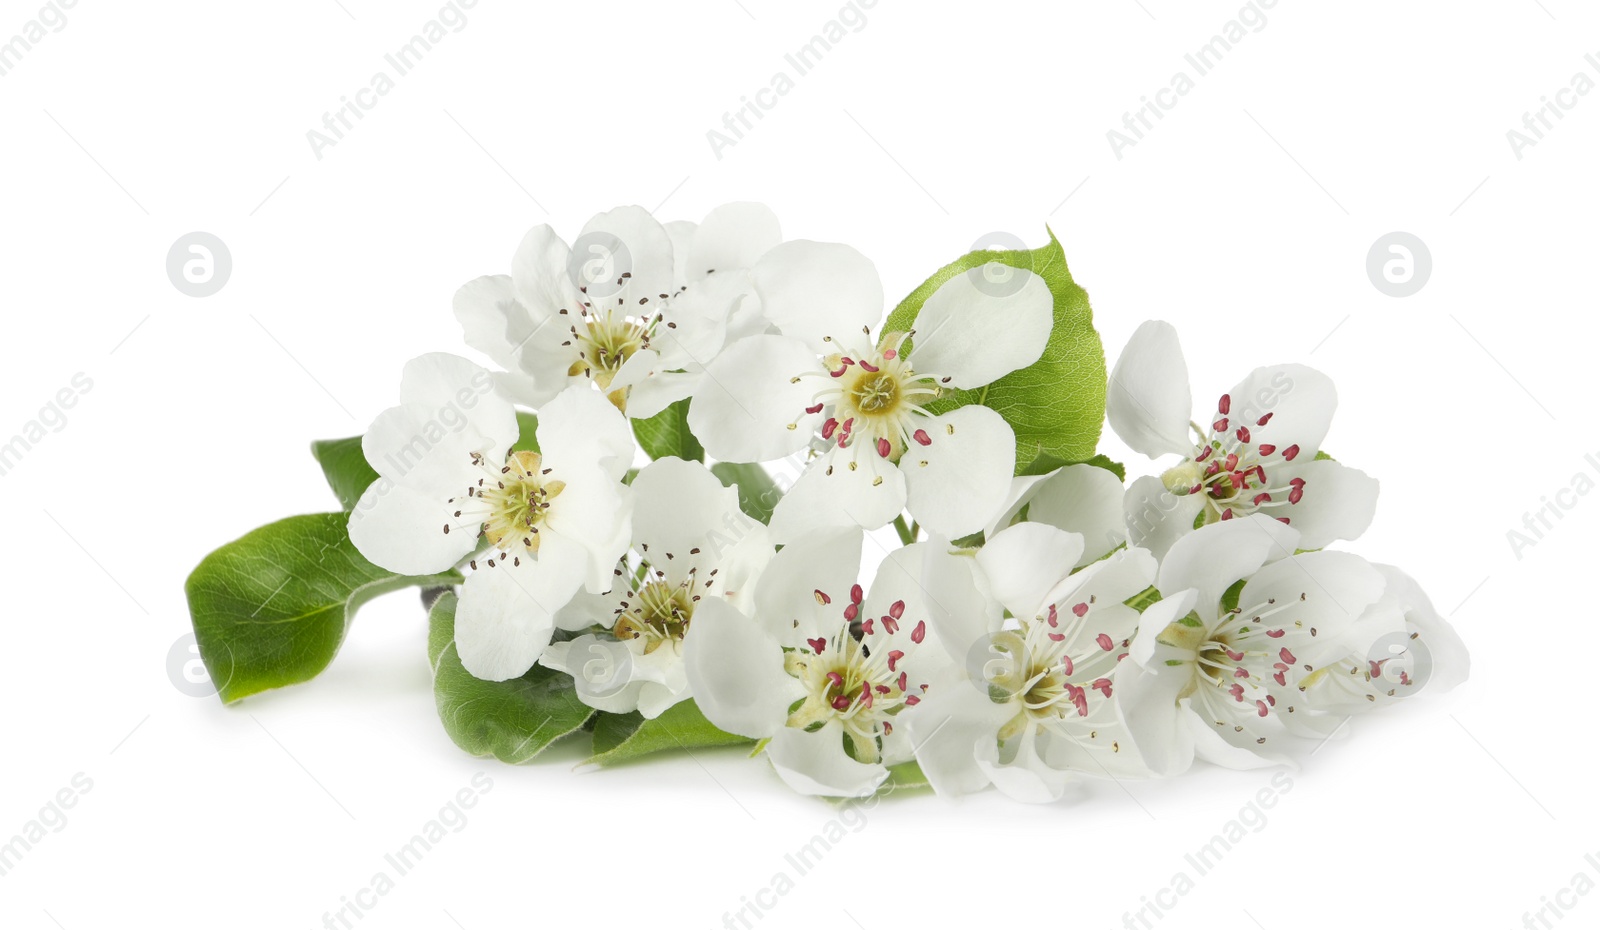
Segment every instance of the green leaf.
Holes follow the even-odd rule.
[[[536,436],[538,422],[535,414],[519,411],[516,414],[520,433],[519,438],[513,447],[513,451],[528,451],[539,452],[539,447]]]
[[[710,466],[710,471],[719,478],[725,487],[738,487],[740,508],[746,515],[764,524],[769,522],[773,511],[783,495],[767,472],[759,464],[738,464],[719,462]]]
[[[347,511],[352,509],[366,490],[379,476],[366,460],[362,448],[362,436],[356,436],[343,439],[315,441],[311,444],[312,453],[322,468],[325,479],[338,498],[342,508]]]
[[[885,327],[887,331],[911,330],[923,304],[945,281],[994,260],[1041,275],[1054,297],[1054,326],[1042,356],[1035,364],[1014,372],[985,387],[952,392],[927,405],[928,412],[938,415],[975,402],[1000,412],[1016,433],[1018,474],[1044,455],[1065,462],[1085,461],[1095,456],[1105,409],[1107,377],[1103,345],[1094,327],[1087,293],[1072,279],[1061,245],[1051,231],[1049,244],[1034,250],[972,252],[941,269],[909,295],[892,312]],[[914,360],[914,346],[908,340],[905,349]]]
[[[1232,584],[1223,594],[1220,607],[1222,614],[1231,613],[1238,608],[1240,598],[1248,579],[1240,579]]]
[[[1064,461],[1048,455],[1041,455],[1030,464],[1019,468],[1017,475],[1022,476],[1037,476],[1044,475],[1066,466],[1076,464],[1088,464],[1108,470],[1117,476],[1119,480],[1126,481],[1126,469],[1123,463],[1117,462],[1102,454],[1098,454],[1089,459],[1081,462]]]
[[[889,767],[889,776],[881,786],[879,790],[883,792],[892,792],[917,789],[931,789],[932,785],[916,761],[910,761]]]
[[[587,761],[591,764],[609,765],[630,761],[647,755],[664,751],[683,750],[687,751],[724,746],[753,744],[755,740],[722,731],[710,723],[692,699],[679,702],[654,719],[646,719],[637,713],[622,715],[602,714],[596,724],[594,740],[594,755]]]
[[[638,730],[645,721],[644,717],[636,712],[621,714],[600,712],[589,722],[593,733],[592,756],[597,758],[611,752],[621,745]]]
[[[462,749],[476,756],[491,756],[505,763],[519,764],[530,760],[557,739],[581,728],[595,712],[578,700],[571,676],[537,665],[519,678],[498,682],[485,681],[472,676],[461,664],[455,641],[456,595],[447,595],[436,601],[429,618],[429,658],[434,674],[434,691],[438,713],[448,735]]]
[[[209,554],[187,578],[186,594],[201,657],[224,702],[230,703],[257,692],[310,680],[328,666],[343,640],[349,620],[360,605],[381,593],[409,586],[453,584],[461,579],[454,571],[426,577],[402,577],[367,562],[349,541],[347,530],[349,515],[343,512],[292,517],[257,529]]]
[[[669,406],[654,416],[647,419],[630,419],[634,434],[640,445],[652,460],[673,456],[689,461],[703,461],[705,456],[704,449],[688,427],[687,420],[689,400],[684,399]]]
[[[1142,613],[1148,608],[1162,599],[1162,594],[1156,587],[1152,586],[1128,599],[1124,603],[1128,606]]]

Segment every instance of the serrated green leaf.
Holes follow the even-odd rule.
[[[1103,346],[1094,326],[1087,293],[1073,281],[1061,246],[1052,231],[1049,244],[1034,250],[972,252],[941,269],[904,299],[889,316],[886,331],[906,331],[914,327],[916,317],[926,300],[947,280],[992,261],[1030,270],[1042,277],[1054,296],[1054,325],[1042,357],[1032,365],[1012,373],[983,388],[952,392],[925,407],[935,415],[977,402],[998,411],[1014,429],[1017,442],[1016,462],[1019,473],[1042,455],[1066,462],[1085,461],[1095,456],[1105,409],[1107,377]],[[914,363],[914,344],[907,342],[906,349]]]
[[[621,714],[598,712],[590,722],[593,735],[591,754],[595,757],[601,756],[614,750],[634,734],[645,721],[644,717],[636,712]]]
[[[571,676],[537,665],[521,677],[501,682],[484,681],[471,675],[461,664],[455,641],[454,627],[457,597],[452,594],[439,598],[429,617],[429,660],[433,669],[436,706],[446,732],[459,747],[474,756],[490,756],[509,764],[520,764],[532,759],[557,739],[582,727],[594,712],[578,699]]]
[[[704,449],[688,427],[687,420],[689,400],[685,399],[672,404],[654,416],[646,419],[631,419],[633,432],[641,447],[653,460],[673,456],[689,461],[703,461],[705,456]]]
[[[453,571],[426,577],[402,577],[370,563],[351,544],[347,532],[348,514],[342,512],[291,517],[260,528],[210,553],[187,578],[186,593],[200,655],[224,702],[230,703],[257,692],[310,680],[328,666],[343,640],[350,619],[361,604],[382,593],[404,587],[455,584],[461,577]]]
[[[767,472],[759,464],[739,464],[720,462],[710,465],[710,471],[717,476],[725,487],[738,487],[740,508],[746,515],[764,524],[768,523],[775,508],[783,495]]]
[[[624,715],[602,714],[595,728],[594,755],[587,761],[591,764],[610,765],[630,761],[647,755],[664,751],[691,750],[724,746],[753,744],[755,740],[722,731],[709,722],[692,699],[679,702],[654,719],[647,719],[636,713]]]
[[[312,453],[321,467],[326,481],[337,497],[342,508],[347,511],[352,509],[366,490],[379,476],[366,460],[362,450],[362,436],[341,439],[316,441],[311,444]]]
[[[1123,463],[1117,462],[1102,454],[1097,454],[1088,459],[1080,462],[1064,461],[1048,455],[1041,455],[1028,465],[1020,468],[1017,473],[1020,476],[1038,476],[1047,474],[1060,468],[1075,464],[1086,464],[1105,469],[1113,473],[1122,481],[1126,482],[1126,468]]]

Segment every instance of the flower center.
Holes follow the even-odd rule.
[[[881,456],[896,460],[911,443],[930,445],[930,436],[916,425],[919,418],[928,416],[923,406],[944,393],[937,379],[931,374],[919,374],[900,353],[900,348],[911,333],[892,332],[884,334],[875,350],[861,351],[844,347],[821,360],[821,369],[805,374],[826,379],[823,387],[813,396],[814,405],[805,409],[807,413],[818,413],[829,407],[832,411],[821,431],[822,438],[844,448],[861,437],[873,445]]]
[[[1283,603],[1271,598],[1251,608],[1232,607],[1215,629],[1209,630],[1195,612],[1170,624],[1158,637],[1158,642],[1193,653],[1195,674],[1178,698],[1190,697],[1205,688],[1209,696],[1226,697],[1236,705],[1245,705],[1258,717],[1267,717],[1278,702],[1269,689],[1268,680],[1281,688],[1288,687],[1290,678],[1299,676],[1304,667],[1297,669],[1298,660],[1285,638],[1292,632],[1317,636],[1314,626],[1303,630],[1301,621],[1275,622],[1272,617],[1307,599],[1303,592],[1298,599]]]
[[[1195,426],[1202,441],[1192,457],[1163,473],[1162,480],[1167,490],[1176,495],[1202,494],[1205,505],[1202,515],[1206,524],[1263,511],[1288,525],[1292,520],[1280,510],[1299,503],[1303,496],[1306,482],[1302,477],[1292,477],[1286,484],[1275,485],[1270,481],[1266,466],[1294,461],[1301,451],[1297,444],[1280,450],[1271,443],[1253,443],[1250,426],[1232,423],[1229,414],[1232,404],[1230,395],[1222,395],[1209,434]],[[1257,427],[1266,426],[1274,414],[1269,412],[1253,421]]]
[[[905,708],[919,703],[926,684],[913,683],[899,663],[906,653],[893,647],[892,637],[898,635],[905,604],[897,600],[883,618],[862,620],[861,625],[866,635],[873,635],[874,625],[880,625],[884,634],[872,652],[851,634],[850,628],[860,615],[863,593],[859,585],[852,587],[850,602],[843,610],[843,626],[832,638],[821,637],[807,640],[804,648],[786,652],[786,670],[805,687],[807,695],[791,707],[787,725],[814,732],[833,720],[841,724],[846,734],[845,749],[858,762],[871,764],[881,761],[882,738],[893,731],[892,718]],[[920,620],[908,635],[912,643],[920,644],[926,635],[926,623]],[[817,601],[825,605],[833,602],[825,593],[816,591]]]
[[[568,376],[586,376],[603,390],[608,391],[616,374],[635,353],[650,344],[650,320],[613,316],[609,310],[603,315],[586,313],[585,318],[571,328],[572,339],[566,343],[577,350],[577,358],[569,365]],[[626,391],[608,392],[608,399],[620,409],[625,407]]]
[[[694,609],[695,598],[687,583],[675,586],[662,581],[652,581],[635,590],[625,599],[612,632],[618,640],[644,639],[644,654],[650,654],[665,643],[679,644],[687,631]]]
[[[539,546],[539,529],[553,501],[565,487],[564,481],[546,479],[541,457],[537,452],[520,451],[512,453],[498,476],[491,482],[482,479],[467,493],[480,501],[483,514],[482,531],[492,546],[503,551],[510,551],[519,544],[530,553],[537,553]]]
[[[1092,723],[1088,718],[1108,705],[1112,690],[1111,673],[1126,653],[1117,653],[1118,644],[1103,632],[1088,640],[1093,599],[1073,606],[1070,618],[1063,618],[1053,604],[1045,615],[1021,623],[1020,627],[991,635],[980,673],[992,702],[1016,706],[1017,714],[1000,729],[999,738],[1004,741],[1020,735],[1033,724],[1056,724],[1071,720]],[[1100,692],[1092,709],[1090,702],[1091,692]]]
[[[892,374],[880,370],[875,373],[858,368],[852,377],[854,381],[844,392],[857,413],[863,416],[885,416],[891,414],[901,397],[900,380]]]

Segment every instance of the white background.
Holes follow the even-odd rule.
[[[1342,390],[1329,450],[1383,480],[1379,517],[1354,550],[1416,574],[1473,649],[1473,679],[1456,693],[1414,700],[1316,753],[1265,822],[1162,918],[1160,927],[1431,926],[1509,928],[1572,884],[1600,843],[1592,783],[1593,543],[1600,501],[1568,494],[1565,518],[1519,558],[1506,538],[1600,453],[1593,408],[1597,92],[1584,98],[1519,160],[1505,136],[1600,53],[1600,14],[1575,0],[1503,0],[1474,4],[1282,1],[1136,145],[1115,156],[1106,137],[1241,8],[1236,0],[952,4],[885,0],[720,160],[706,137],[839,10],[838,0],[525,4],[485,0],[320,161],[305,138],[440,9],[437,0],[301,0],[253,7],[183,0],[156,5],[83,0],[0,81],[4,207],[0,217],[0,438],[18,430],[81,371],[94,387],[0,483],[6,566],[0,840],[10,837],[80,771],[94,782],[67,820],[0,880],[0,923],[9,928],[319,927],[480,770],[494,781],[469,818],[366,914],[360,926],[489,929],[518,925],[719,927],[840,811],[787,793],[766,765],[734,751],[586,774],[568,747],[519,769],[464,756],[436,723],[415,592],[370,604],[322,679],[230,707],[180,694],[166,674],[167,650],[187,628],[183,578],[211,548],[282,515],[333,508],[306,443],[356,433],[394,398],[404,359],[461,344],[448,299],[471,276],[504,270],[522,232],[545,221],[571,237],[592,212],[630,202],[687,220],[728,199],[768,201],[791,237],[849,241],[875,259],[894,298],[993,230],[1041,243],[1049,222],[1091,298],[1112,359],[1139,320],[1161,316],[1181,329],[1201,405],[1259,364],[1302,360],[1331,373]],[[1268,783],[1271,774],[1204,770],[1170,783],[1099,784],[1053,808],[913,795],[883,802],[761,919],[761,927],[1121,926]],[[231,281],[209,299],[180,295],[164,272],[169,245],[194,229],[220,235],[234,255]],[[1418,234],[1432,250],[1432,278],[1414,297],[1384,297],[1367,278],[1368,247],[1394,229]],[[39,0],[2,0],[0,43],[39,11]],[[1567,927],[1600,923],[1600,896],[1567,896]]]

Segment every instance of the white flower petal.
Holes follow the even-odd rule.
[[[576,260],[590,262],[591,272],[580,277],[592,282],[587,293],[599,309],[621,308],[632,314],[660,302],[660,294],[671,294],[675,286],[673,253],[670,235],[645,208],[630,204],[592,217],[575,241]]]
[[[752,268],[763,255],[783,241],[778,217],[764,204],[748,202],[732,202],[715,207],[698,226],[689,243],[686,271],[688,280],[693,281],[704,278],[709,274]]]
[[[565,332],[566,327],[556,321],[575,317],[583,305],[583,298],[571,277],[569,263],[571,256],[569,248],[548,225],[540,225],[530,230],[520,242],[512,261],[512,288],[516,300],[526,310],[534,327],[546,326],[558,332]],[[519,336],[513,331],[510,337],[515,341]],[[567,310],[567,315],[561,315],[560,310]]]
[[[477,278],[458,289],[453,299],[453,312],[463,328],[465,343],[486,355],[503,368],[510,369],[517,365],[507,333],[513,317],[527,318],[527,310],[517,303],[511,275],[490,275]]]
[[[1122,482],[1115,473],[1095,465],[1077,464],[1061,468],[1049,475],[1033,489],[1028,505],[1028,520],[1043,523],[1080,535],[1085,548],[1077,563],[1080,567],[1096,561],[1126,542],[1127,536],[1123,513],[1124,491]]]
[[[634,438],[627,420],[603,395],[587,384],[577,384],[564,390],[540,411],[536,436],[545,466],[556,471],[577,470],[598,466],[615,481],[620,481],[632,464],[634,453]]]
[[[1016,437],[1010,425],[996,411],[974,404],[925,420],[923,428],[932,441],[927,447],[914,442],[907,447],[898,464],[905,475],[908,511],[929,531],[953,540],[981,530],[1005,504],[1015,466]]]
[[[1107,396],[1107,418],[1114,431],[1130,448],[1154,459],[1170,453],[1188,453],[1194,445],[1189,433],[1192,404],[1187,369],[1175,329],[1165,321],[1146,321],[1135,331],[1110,375]]]
[[[863,327],[872,328],[883,317],[884,297],[882,285],[873,263],[854,248],[840,244],[795,240],[773,247],[756,264],[752,271],[753,285],[760,296],[766,317],[783,333],[819,351],[826,347],[825,337],[856,339]]]
[[[1157,587],[1164,592],[1193,588],[1199,592],[1197,610],[1206,622],[1215,621],[1223,592],[1238,580],[1252,576],[1267,563],[1292,555],[1297,548],[1299,533],[1267,516],[1253,516],[1208,525],[1185,536],[1172,546],[1162,563]]]
[[[1275,754],[1264,751],[1254,746],[1238,745],[1235,740],[1242,742],[1246,739],[1253,743],[1256,737],[1252,735],[1237,734],[1229,727],[1225,731],[1206,721],[1198,712],[1192,710],[1183,715],[1181,722],[1192,738],[1195,756],[1208,763],[1231,769],[1245,771],[1282,765],[1285,760]],[[1253,733],[1247,729],[1246,734]]]
[[[448,570],[474,549],[478,538],[478,527],[462,527],[445,534],[444,525],[460,522],[453,519],[452,509],[443,494],[432,494],[380,478],[363,495],[350,515],[348,529],[351,541],[364,557],[378,566],[403,575],[423,575]]]
[[[673,404],[691,397],[704,380],[703,373],[669,372],[653,372],[640,383],[630,388],[627,401],[627,411],[630,418],[645,419],[655,416]]]
[[[722,349],[726,341],[729,321],[740,304],[750,292],[749,273],[739,270],[730,270],[693,283],[674,297],[664,315],[668,325],[657,326],[651,344],[660,354],[663,368],[668,370],[702,371]]]
[[[502,395],[516,404],[534,408],[540,407],[569,383],[571,379],[564,376],[547,388],[544,381],[519,370],[515,372],[493,372],[495,389]]]
[[[985,742],[978,745],[977,764],[1003,794],[1017,801],[1036,804],[1051,803],[1060,799],[1075,778],[1074,773],[1053,768],[1040,755],[1042,735],[1037,727],[1030,727],[1021,738],[1012,762],[1000,762],[999,746]]]
[[[633,541],[674,586],[685,581],[691,568],[708,565],[718,567],[710,557],[714,549],[719,555],[736,548],[745,537],[767,535],[764,526],[740,512],[737,488],[726,487],[703,464],[665,456],[642,469],[631,484],[634,496]]]
[[[631,539],[632,495],[629,489],[617,483],[592,465],[585,468],[564,467],[552,473],[552,478],[564,481],[566,486],[551,500],[540,535],[542,548],[554,539],[577,547],[586,554],[589,566],[584,584],[591,593],[604,593],[610,589],[616,563],[626,551]]]
[[[688,261],[691,242],[699,225],[689,221],[676,220],[664,223],[663,227],[667,233],[670,240],[674,259],[674,282],[678,287],[689,282]]]
[[[1002,608],[989,593],[988,583],[975,558],[971,554],[954,555],[943,541],[935,540],[927,545],[922,580],[933,635],[952,661],[965,666],[972,660],[975,647],[987,642],[989,634],[1000,627]]]
[[[1253,445],[1270,444],[1276,446],[1278,457],[1293,446],[1308,459],[1320,449],[1337,406],[1337,393],[1331,378],[1316,370],[1297,363],[1257,368],[1229,392],[1229,434],[1236,434],[1239,427],[1248,428]],[[1221,414],[1211,416],[1213,425]],[[1268,423],[1262,424],[1259,420],[1269,416]]]
[[[857,441],[844,448],[832,447],[810,465],[775,507],[769,525],[774,543],[785,544],[808,532],[819,529],[857,526],[870,530],[885,526],[904,510],[907,498],[906,478],[895,465],[879,455],[867,441]]]
[[[1276,621],[1290,627],[1292,638],[1301,630],[1316,630],[1316,635],[1303,637],[1293,650],[1301,662],[1315,666],[1342,657],[1341,637],[1363,612],[1383,595],[1386,586],[1383,576],[1364,559],[1349,552],[1319,551],[1296,555],[1264,566],[1250,578],[1240,595],[1239,606],[1247,611],[1273,601],[1279,604],[1294,604],[1292,611]]]
[[[410,360],[404,367],[400,390],[400,401],[419,421],[435,423],[452,432],[469,426],[488,438],[497,452],[502,453],[514,443],[519,435],[514,409],[510,403],[493,391],[493,378],[487,370],[463,358],[446,353],[429,353]]]
[[[985,535],[990,536],[1011,523],[1029,502],[1038,484],[1045,480],[1046,475],[1024,475],[1013,478],[1004,503],[1000,510],[984,529]]]
[[[1414,670],[1412,677],[1418,680],[1418,685],[1438,693],[1449,691],[1466,680],[1470,672],[1470,656],[1464,643],[1450,624],[1439,614],[1426,594],[1413,578],[1396,568],[1388,565],[1374,565],[1386,581],[1386,594],[1396,600],[1403,607],[1407,624],[1419,634],[1420,643],[1428,652],[1428,677],[1424,680]]]
[[[1179,703],[1179,697],[1194,681],[1194,665],[1172,655],[1171,660],[1182,664],[1168,667],[1166,649],[1154,640],[1172,622],[1188,614],[1194,604],[1194,592],[1188,591],[1154,604],[1144,614],[1125,661],[1119,666],[1112,682],[1112,694],[1135,750],[1153,774],[1165,778],[1185,772],[1194,762],[1194,738],[1183,718],[1195,715]]]
[[[1167,490],[1158,476],[1142,476],[1129,485],[1123,501],[1123,515],[1130,545],[1148,550],[1163,560],[1176,542],[1193,531],[1195,521],[1205,506],[1204,499],[1198,494],[1176,495]]]
[[[1133,742],[1125,727],[1115,723],[1097,726],[1094,737],[1075,736],[1069,731],[1054,732],[1047,730],[1041,734],[1041,757],[1050,769],[1059,772],[1072,772],[1096,778],[1120,779],[1153,777],[1151,770],[1133,746]]]
[[[1007,267],[1007,273],[1016,277],[1000,285],[985,279],[981,268],[950,278],[927,299],[914,321],[916,333],[911,358],[917,372],[948,378],[948,384],[959,389],[982,387],[1037,361],[1045,349],[1053,324],[1053,296],[1041,277],[1027,270]]]
[[[456,620],[456,642],[463,666],[476,677],[496,682],[524,675],[539,658],[555,629],[554,615],[581,586],[585,567],[583,550],[548,539],[543,543],[537,560],[499,561],[491,568],[486,565],[471,574],[463,585]]]
[[[378,474],[392,483],[405,485],[443,500],[462,492],[483,474],[473,461],[472,454],[477,453],[490,460],[503,457],[506,449],[497,439],[485,435],[462,419],[453,419],[448,427],[436,412],[414,407],[394,407],[381,412],[372,422],[362,438],[363,456]]]
[[[789,706],[805,693],[800,683],[786,672],[783,652],[778,642],[758,624],[721,599],[707,599],[698,606],[683,643],[684,668],[691,691],[706,719],[725,731],[757,739],[765,738],[784,728]]]
[[[1297,504],[1267,508],[1265,512],[1290,518],[1292,524],[1302,535],[1299,546],[1306,549],[1320,549],[1337,540],[1355,540],[1369,527],[1375,515],[1379,490],[1378,482],[1361,471],[1330,460],[1320,460],[1278,467],[1275,472],[1269,472],[1269,482],[1274,486],[1286,485],[1290,477],[1298,477],[1304,480],[1303,496]]]
[[[1127,600],[1142,593],[1154,585],[1158,571],[1158,562],[1147,550],[1127,548],[1083,569],[1065,580],[1046,595],[1045,602],[1067,608],[1082,603],[1095,604],[1094,615],[1096,629],[1107,633],[1119,641],[1131,635],[1138,618],[1136,611],[1124,630],[1112,620],[1116,616],[1132,609],[1123,606]]]
[[[702,375],[670,370],[653,349],[640,349],[633,354],[614,375],[609,387],[610,392],[626,389],[626,414],[631,419],[647,419],[656,415],[675,402],[690,397],[702,379]]]
[[[997,744],[998,729],[1014,714],[1014,709],[991,701],[983,691],[984,685],[967,680],[950,680],[931,687],[926,698],[911,711],[902,715],[919,765],[936,792],[942,795],[960,795],[980,791],[990,783],[990,777],[979,764],[977,757],[980,746]]]
[[[634,664],[635,657],[627,644],[592,635],[585,635],[569,641],[548,643],[545,647],[539,660],[540,664],[572,676],[577,696],[585,705],[607,713],[624,714],[637,710],[640,696],[646,682],[635,674]]]
[[[1016,617],[1033,619],[1046,607],[1048,594],[1070,575],[1083,550],[1083,539],[1079,536],[1042,523],[1024,522],[1006,528],[987,541],[975,558],[984,572],[991,594]]]
[[[556,614],[555,621],[558,629],[573,632],[591,631],[595,627],[610,629],[616,622],[615,612],[619,605],[620,597],[612,594],[595,594],[580,590]]]
[[[926,681],[932,672],[930,661],[922,655],[924,647],[937,651],[932,661],[942,665],[943,652],[927,641],[938,638],[930,623],[929,591],[924,585],[923,572],[930,550],[943,547],[931,542],[920,542],[898,548],[889,554],[879,565],[862,603],[860,618],[874,620],[870,633],[863,631],[862,640],[869,650],[894,649],[902,652],[901,667],[910,666],[917,680]],[[896,603],[900,609],[893,634],[881,618],[893,615]],[[923,631],[919,637],[915,632],[920,624]]]
[[[783,643],[796,646],[805,638],[831,635],[837,631],[860,569],[863,534],[858,528],[816,531],[787,545],[775,555],[762,576],[756,592],[756,616],[761,624]]]
[[[809,378],[798,378],[802,373],[820,370],[820,359],[801,342],[784,336],[756,335],[730,345],[706,368],[706,375],[690,405],[688,424],[711,457],[728,462],[759,462],[775,460],[805,448],[823,420],[821,412],[807,415],[816,387]]]
[[[819,730],[813,733],[784,725],[773,736],[765,750],[780,778],[794,790],[803,794],[831,797],[857,798],[871,796],[888,776],[888,770],[882,765],[861,763],[849,758],[844,748],[845,733],[841,724],[831,719]]]
[[[1169,625],[1193,611],[1198,599],[1198,592],[1192,588],[1179,591],[1175,591],[1149,607],[1143,612],[1137,633],[1130,645],[1129,656],[1136,665],[1154,669],[1160,667],[1165,658],[1178,658],[1177,653],[1167,654],[1178,647],[1169,647],[1158,642],[1158,638]],[[1155,658],[1158,652],[1164,653],[1161,662]]]
[[[654,719],[675,705],[692,697],[684,665],[680,656],[672,655],[662,660],[660,671],[662,681],[645,681],[640,690],[637,703],[637,711],[647,719]],[[658,649],[650,658],[663,655],[667,650]]]

